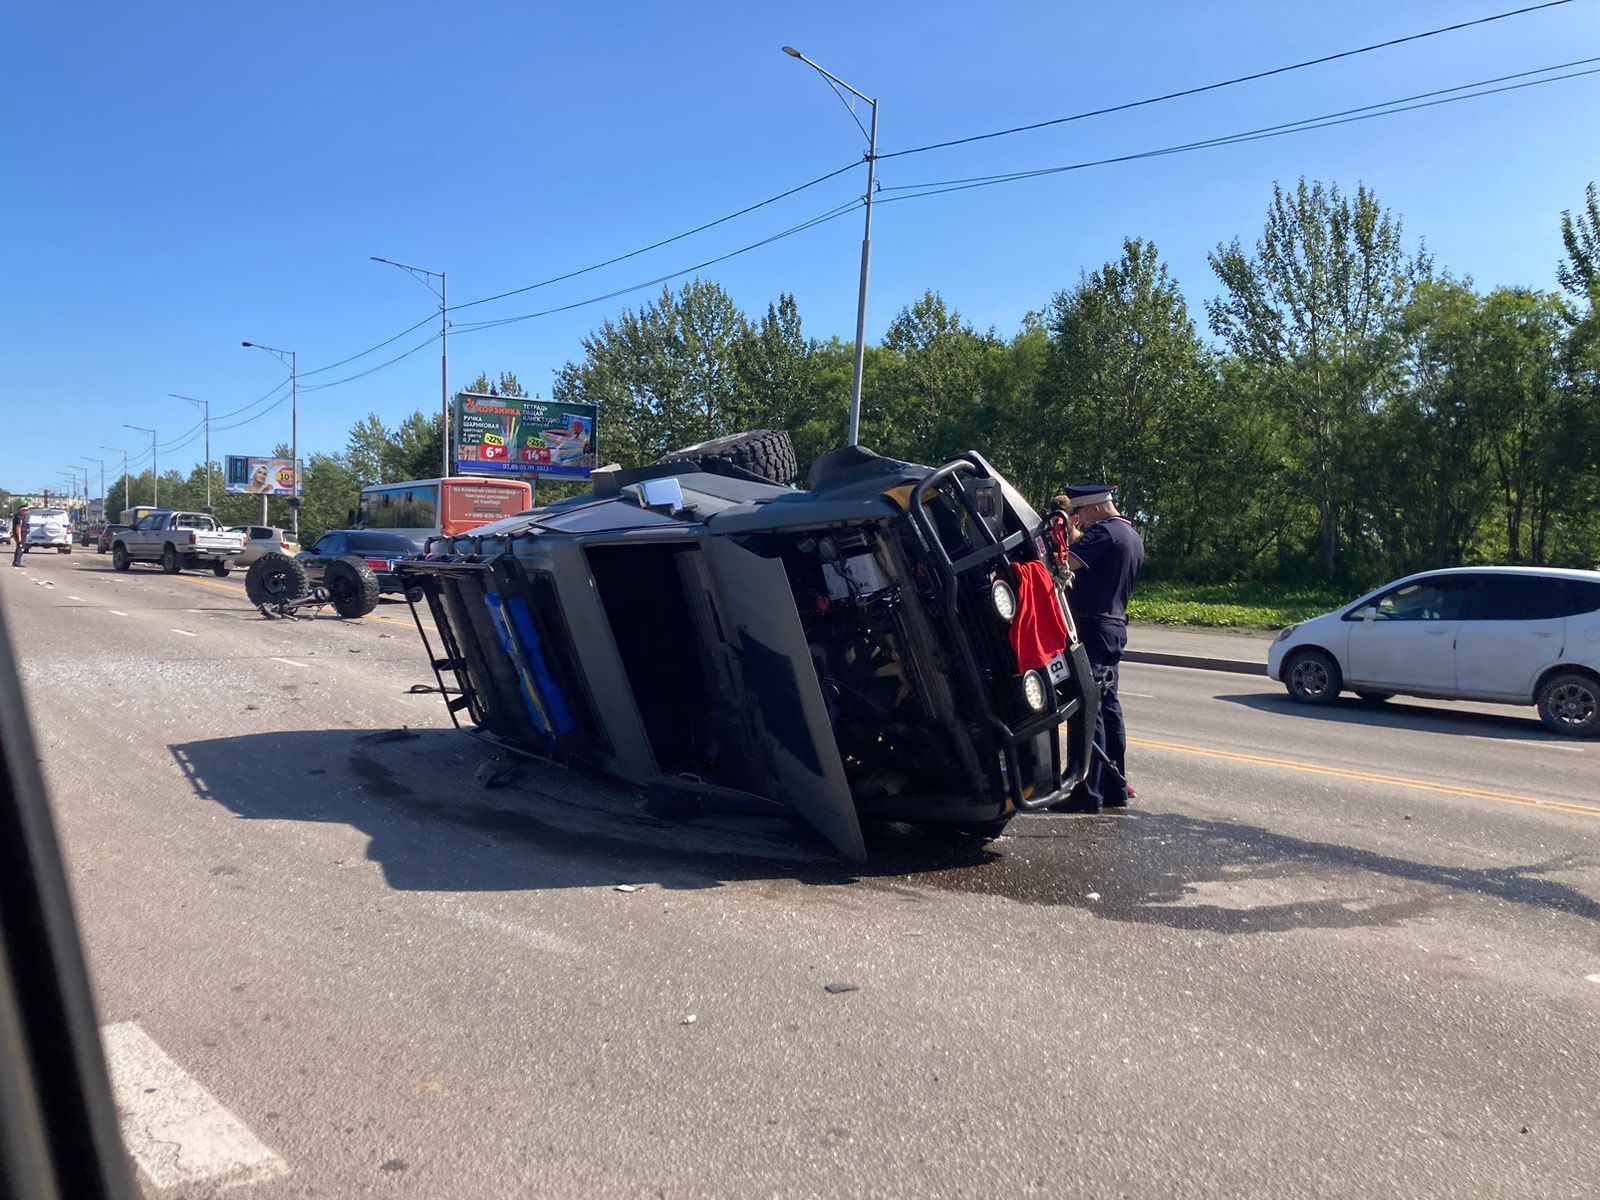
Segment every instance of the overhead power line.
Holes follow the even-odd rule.
[[[1532,87],[1600,73],[1600,67],[1528,80],[1529,76],[1599,62],[1600,56],[1509,75],[1285,123],[1159,148],[1042,168],[990,175],[898,185],[883,190],[906,194],[885,197],[880,203],[920,198],[1121,163],[1231,145],[1348,124]],[[1495,87],[1486,85],[1523,78],[1524,82]],[[1465,92],[1456,96],[1444,93]]]
[[[832,179],[860,165],[857,160],[806,182],[728,214],[690,229],[612,258],[547,279],[508,291],[451,306],[452,312],[502,299],[571,279],[638,256],[695,235],[782,200]]]
[[[853,199],[845,204],[818,215],[790,228],[711,259],[600,295],[535,312],[504,318],[468,324],[456,327],[458,333],[469,333],[573,310],[655,286],[725,261],[805,231],[859,208],[864,202],[860,199]]]
[[[362,378],[382,370],[418,352],[440,339],[443,334],[435,333],[420,344],[384,362],[344,378],[301,387],[301,392],[313,392],[327,389]]]
[[[879,161],[983,141],[1121,112],[1197,95],[1324,64],[1568,4],[1572,0],[1548,0],[1542,3],[1445,26],[1169,93],[993,131],[877,155]]]

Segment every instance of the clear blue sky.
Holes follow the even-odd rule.
[[[283,3],[10,4],[0,16],[0,225],[6,232],[0,314],[0,487],[36,490],[103,444],[141,450],[149,441],[121,424],[153,426],[175,443],[199,418],[170,392],[210,398],[219,414],[258,397],[281,378],[276,364],[241,339],[296,349],[303,373],[349,355],[425,318],[435,302],[420,286],[370,254],[446,269],[455,304],[593,263],[720,215],[858,158],[863,140],[820,78],[778,51],[787,42],[880,100],[882,152],[1169,91],[1515,7],[1515,2],[1284,4],[930,2],[674,5],[287,1]],[[1306,177],[1371,186],[1447,267],[1480,283],[1554,287],[1559,216],[1600,173],[1600,75],[1340,128],[889,205],[876,212],[869,337],[927,288],[936,288],[973,323],[1011,333],[1024,313],[1117,252],[1125,234],[1154,239],[1196,310],[1215,287],[1204,257],[1222,239],[1257,236],[1273,182]],[[1223,134],[1600,54],[1600,3],[1575,4],[1175,103],[881,164],[885,186],[1052,165]],[[751,313],[784,289],[795,292],[810,335],[852,337],[860,227],[856,213],[708,270]],[[860,193],[859,171],[706,234],[559,285],[458,313],[460,324],[567,304],[695,263],[795,224]],[[451,340],[451,388],[507,368],[538,393],[599,321],[650,296],[648,292]],[[352,422],[371,410],[390,421],[438,400],[437,345],[355,383],[300,395],[300,452],[339,449]],[[212,454],[262,454],[289,437],[288,404],[213,440]],[[199,440],[163,454],[162,467],[198,462]],[[304,382],[336,379],[388,357],[381,353]]]

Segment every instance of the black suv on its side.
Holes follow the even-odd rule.
[[[971,451],[935,468],[894,461],[853,446],[824,455],[813,465],[807,490],[792,489],[794,455],[786,434],[760,431],[691,448],[654,467],[594,472],[592,492],[427,545],[428,555],[395,565],[402,584],[419,590],[443,644],[428,647],[453,717],[515,746],[709,806],[789,810],[808,821],[849,858],[864,859],[863,820],[899,820],[992,837],[1014,816],[1065,799],[1089,766],[1098,689],[1061,597],[1065,552],[1036,512],[980,454]],[[764,478],[729,452],[765,448],[745,462],[787,468]]]

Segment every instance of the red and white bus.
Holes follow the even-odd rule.
[[[378,484],[362,488],[355,528],[392,530],[420,543],[431,537],[458,535],[527,510],[533,505],[531,484],[523,480],[476,477],[449,477]]]

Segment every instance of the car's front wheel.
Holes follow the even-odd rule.
[[[1309,648],[1298,652],[1287,663],[1283,676],[1288,695],[1296,702],[1317,705],[1329,704],[1338,697],[1342,684],[1342,673],[1335,659],[1327,652],[1318,648]]]
[[[1567,736],[1590,737],[1600,733],[1600,682],[1588,675],[1571,671],[1560,673],[1548,679],[1539,690],[1536,702],[1539,715],[1545,727],[1555,733]]]

